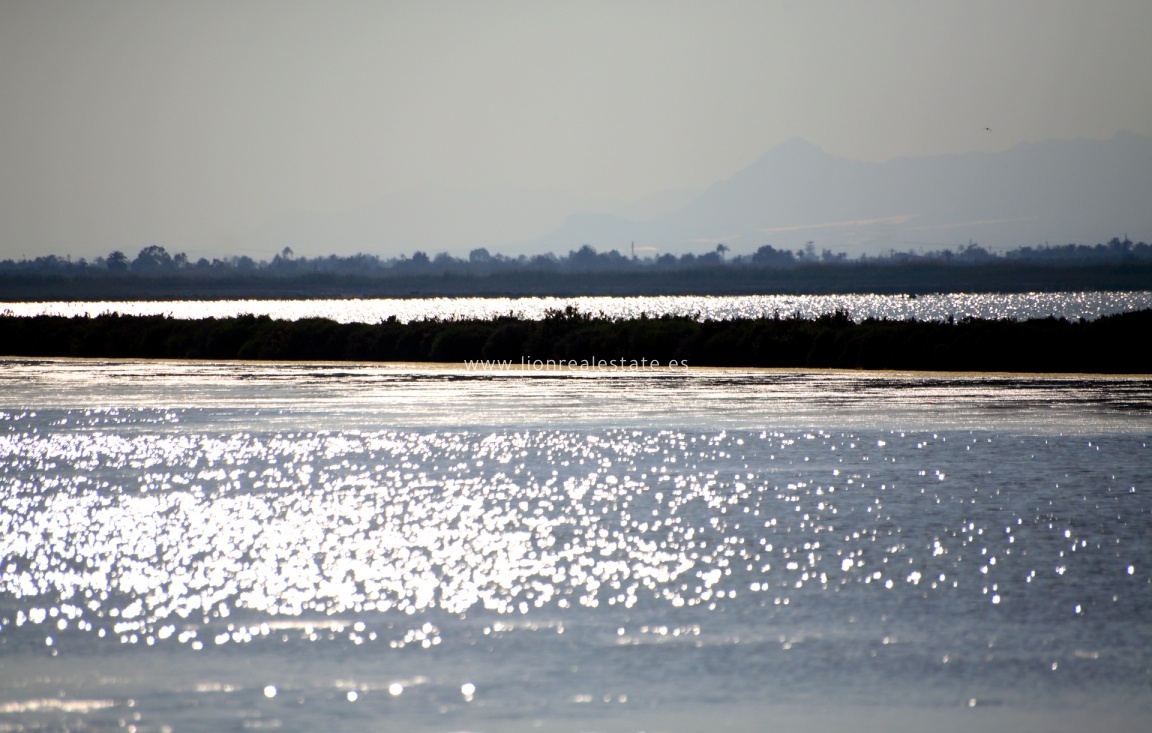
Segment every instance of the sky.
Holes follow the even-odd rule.
[[[0,258],[57,255],[90,256],[156,244],[192,255],[244,254],[267,256],[277,248],[270,233],[296,218],[402,208],[421,214],[400,234],[384,232],[375,253],[389,255],[419,247],[460,252],[543,235],[577,211],[599,211],[640,218],[664,212],[797,135],[833,154],[875,162],[901,156],[1005,150],[1022,141],[1110,137],[1121,129],[1152,136],[1152,4],[1146,0],[907,2],[331,2],[0,2]],[[347,243],[317,240],[305,254],[343,253]],[[454,219],[437,240],[418,231]],[[467,212],[488,211],[471,226]]]

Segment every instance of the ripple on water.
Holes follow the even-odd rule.
[[[129,315],[164,315],[183,319],[231,317],[244,314],[266,315],[279,319],[326,318],[343,323],[376,323],[394,317],[403,322],[433,318],[487,319],[510,314],[533,320],[543,319],[548,311],[573,306],[584,312],[619,318],[671,315],[710,319],[749,318],[797,315],[810,318],[843,309],[855,319],[871,318],[937,320],[968,317],[1025,319],[1051,317],[1094,319],[1103,315],[1152,308],[1152,291],[1096,291],[1045,293],[949,293],[918,296],[861,294],[825,295],[668,296],[545,298],[434,298],[392,299],[58,302],[4,304],[0,312],[23,316],[43,315],[90,316],[113,312]]]
[[[1029,608],[1037,597],[1076,586],[1064,607],[1029,613],[1067,615],[1146,583],[1149,563],[1131,522],[1147,509],[1143,492],[1113,479],[1055,505],[982,478],[1002,450],[1044,453],[1057,464],[1075,450],[1084,462],[1098,458],[1100,441],[1031,439],[1027,442],[980,433],[870,433],[816,430],[691,432],[670,430],[607,429],[508,431],[357,431],[115,434],[98,431],[12,431],[0,437],[3,489],[0,499],[0,594],[7,599],[3,630],[40,631],[50,644],[67,634],[92,633],[118,643],[217,645],[293,637],[430,649],[443,640],[435,619],[367,626],[361,614],[386,613],[391,620],[433,611],[461,614],[475,607],[510,618],[483,633],[505,634],[543,611],[538,625],[563,627],[553,614],[567,610],[654,607],[710,612],[750,605],[773,607],[819,604],[825,594],[935,598],[947,609]],[[618,630],[620,644],[698,639],[701,625],[689,623]],[[1121,436],[1107,444],[1147,466],[1143,445]],[[1047,483],[1056,475],[1038,466],[1021,481]]]

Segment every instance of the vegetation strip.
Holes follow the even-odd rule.
[[[250,316],[221,319],[182,320],[162,316],[34,317],[0,316],[0,355],[38,357],[457,362],[558,363],[613,361],[624,366],[677,363],[698,366],[787,367],[969,371],[1152,373],[1152,309],[1075,322],[1052,318],[1023,321],[967,319],[954,322],[867,320],[855,323],[843,311],[813,319],[790,317],[699,321],[681,316],[616,320],[568,309],[538,321],[507,317],[490,320],[430,320],[407,323],[343,324],[324,319],[289,321]]]
[[[238,299],[460,297],[470,296],[719,295],[825,294],[845,293],[920,294],[942,292],[1050,292],[1092,290],[1143,290],[1152,288],[1152,262],[1059,265],[1007,262],[961,266],[929,262],[897,264],[806,264],[794,267],[720,266],[667,269],[648,267],[627,271],[575,272],[522,270],[474,274],[451,272],[404,272],[399,274],[316,272],[303,274],[235,273],[209,277],[181,271],[173,273],[106,275],[60,275],[0,272],[0,301],[201,300]]]

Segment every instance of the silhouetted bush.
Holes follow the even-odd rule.
[[[1024,321],[967,319],[957,322],[865,320],[856,324],[843,312],[806,320],[798,317],[702,321],[672,316],[618,320],[591,316],[569,308],[533,322],[506,316],[491,320],[419,321],[403,324],[393,319],[379,324],[341,324],[320,318],[286,322],[251,316],[221,319],[179,320],[161,316],[31,317],[0,316],[0,353],[4,356],[293,360],[424,361],[460,362],[470,360],[601,360],[668,364],[672,358],[694,366],[783,367],[973,371],[1152,373],[1152,309],[1077,322],[1051,318]]]

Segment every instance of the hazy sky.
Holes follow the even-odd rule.
[[[703,188],[749,164],[777,143],[799,135],[833,153],[871,161],[906,155],[1005,149],[1024,140],[1111,136],[1120,129],[1152,135],[1152,1],[1076,2],[621,2],[62,2],[0,2],[0,257],[53,253],[90,255],[155,243],[194,254],[244,248],[249,232],[291,212],[329,213],[356,209],[409,189],[547,189],[584,202],[631,202],[661,191]],[[317,243],[316,252],[340,250],[339,243]],[[380,251],[407,250],[402,243],[383,243]]]

